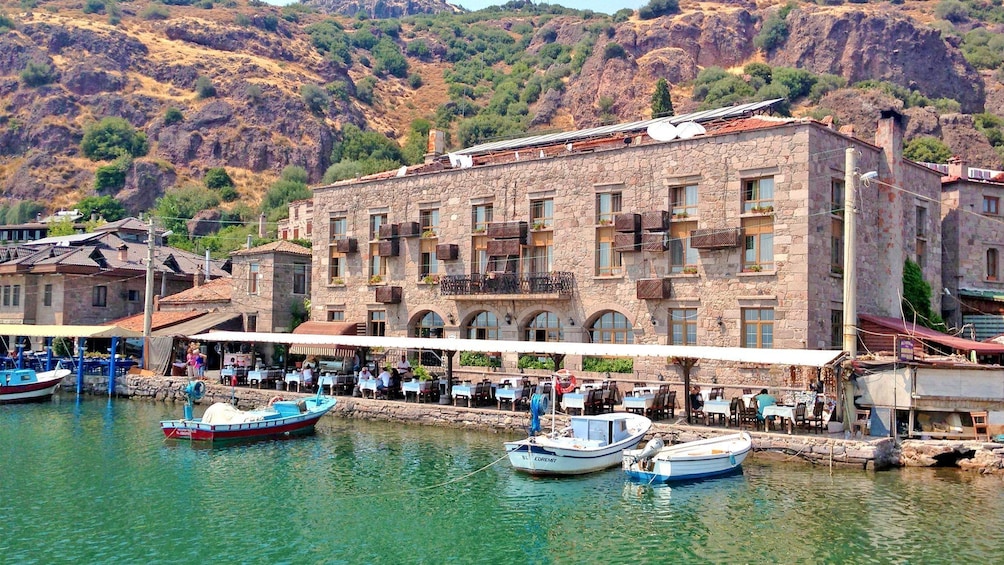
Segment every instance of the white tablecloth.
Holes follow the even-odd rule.
[[[772,405],[763,408],[762,413],[764,420],[772,416],[779,417],[782,419],[782,424],[786,418],[788,421],[788,429],[790,433],[794,425],[794,419],[795,407],[790,406]]]
[[[500,388],[496,389],[496,398],[499,400],[506,400],[513,401],[522,398],[523,388]]]
[[[378,380],[374,378],[372,379],[363,379],[359,381],[359,388],[362,395],[365,396],[365,391],[370,391],[375,394],[377,387]]]
[[[637,386],[632,389],[632,395],[639,396],[648,394],[652,394],[659,391],[660,386],[645,386],[637,387]]]
[[[644,394],[646,395],[630,396],[626,396],[623,401],[623,405],[625,409],[635,409],[648,410],[654,405],[655,395],[653,394]]]
[[[413,393],[417,394],[421,392],[431,391],[432,381],[425,381],[413,380],[402,383],[402,391],[405,393]]]
[[[577,409],[584,410],[584,405],[586,394],[580,393],[565,393],[562,398],[562,406],[564,410],[573,409]]]

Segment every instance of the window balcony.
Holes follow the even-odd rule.
[[[738,247],[742,241],[742,228],[718,228],[716,229],[701,229],[690,231],[690,246],[696,249],[716,249]]]
[[[571,297],[574,287],[574,274],[570,272],[556,272],[537,274],[523,274],[498,272],[485,275],[478,274],[464,275],[448,275],[440,278],[440,295],[451,296],[457,299],[483,299],[487,294],[495,298],[503,295],[507,299],[537,299],[550,298],[566,299]]]

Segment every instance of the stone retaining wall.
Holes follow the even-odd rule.
[[[1004,473],[1004,445],[973,441],[932,441],[906,440],[898,448],[893,438],[877,438],[866,440],[847,439],[824,435],[787,434],[752,432],[755,456],[774,459],[799,460],[818,465],[874,470],[898,466],[931,466],[955,464],[962,468],[988,472]],[[478,408],[455,407],[450,405],[407,403],[340,396],[332,414],[338,417],[388,421],[422,425],[455,427],[498,432],[525,433],[530,421],[528,413]],[[116,379],[116,395],[125,397],[185,403],[184,387],[189,383],[187,377],[148,377],[127,375]],[[673,442],[693,441],[736,431],[698,426],[655,422],[648,437],[657,436]],[[303,397],[310,395],[262,389],[238,388],[236,392],[237,406],[243,410],[265,405],[272,396]],[[232,388],[207,381],[207,392],[201,403],[230,402],[234,392]],[[85,379],[83,392],[87,394],[107,395],[107,377],[91,376]],[[64,380],[63,390],[75,390],[75,376]],[[568,416],[557,414],[557,426],[568,425]]]

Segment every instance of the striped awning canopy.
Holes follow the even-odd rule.
[[[7,336],[52,337],[60,337],[73,338],[77,337],[90,338],[106,338],[115,337],[134,338],[143,337],[143,333],[113,325],[39,325],[17,324],[0,324],[0,335]]]
[[[324,357],[345,358],[354,356],[356,348],[339,345],[322,345],[314,343],[297,343],[295,335],[314,335],[335,336],[358,335],[358,324],[347,322],[337,322],[307,321],[296,327],[291,334],[291,340],[290,354]]]

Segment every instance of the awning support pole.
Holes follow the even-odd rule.
[[[116,357],[118,344],[118,337],[114,335],[111,339],[111,346],[108,369],[109,373],[108,390],[108,394],[110,398],[114,393],[115,387],[116,361]]]
[[[86,338],[80,337],[78,340],[78,351],[77,374],[77,396],[81,394],[83,383]]]

